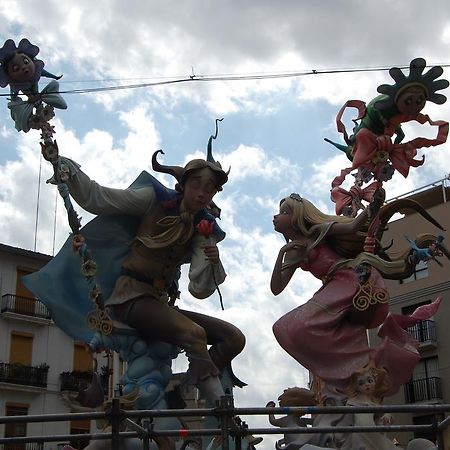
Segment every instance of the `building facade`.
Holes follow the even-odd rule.
[[[448,321],[450,314],[450,262],[445,257],[439,259],[443,266],[434,261],[421,262],[416,266],[416,270],[410,278],[400,281],[388,280],[387,285],[391,298],[389,307],[394,313],[411,314],[417,307],[430,302],[441,296],[443,300],[437,313],[433,319],[422,321],[407,330],[420,342],[419,351],[422,358],[415,369],[411,379],[396,395],[385,399],[385,404],[425,404],[450,403],[450,328]],[[442,234],[446,238],[443,243],[450,248],[450,238],[447,232],[438,229],[419,214],[412,211],[402,211],[403,217],[391,221],[382,241],[383,247],[394,243],[389,251],[396,251],[409,245],[405,237],[413,238],[420,233]],[[450,184],[447,178],[431,185],[411,193],[407,197],[419,202],[446,230],[450,230]],[[395,424],[428,424],[442,418],[431,414],[420,413],[415,414],[395,414]],[[403,447],[413,437],[422,437],[435,440],[435,434],[401,433],[396,437]],[[369,334],[371,341],[376,341],[376,330],[372,330]],[[450,449],[450,433],[446,438],[446,449]]]
[[[93,361],[83,342],[75,342],[54,324],[46,307],[25,288],[20,277],[38,270],[50,260],[51,256],[0,244],[0,269],[1,291],[0,326],[0,415],[38,415],[70,412],[68,404],[64,400],[64,396],[76,395],[79,389],[86,387],[92,378]],[[56,422],[0,425],[0,437],[55,435],[90,432],[91,427],[90,421],[73,421],[71,422]],[[0,445],[0,450],[56,450],[62,446],[57,443],[40,444],[33,443],[22,445]],[[106,392],[113,388],[113,377],[108,377],[112,370],[112,358],[102,358],[99,362]],[[83,442],[74,442],[74,446],[81,447]]]

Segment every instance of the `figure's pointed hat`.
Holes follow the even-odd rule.
[[[158,172],[165,173],[174,176],[180,185],[184,184],[189,173],[195,170],[202,169],[208,167],[214,172],[217,178],[217,189],[221,190],[223,185],[228,181],[229,169],[226,173],[222,168],[219,162],[215,161],[212,155],[212,140],[217,138],[218,130],[218,122],[224,119],[216,119],[216,130],[215,135],[211,135],[208,142],[207,151],[207,160],[199,159],[195,159],[188,162],[185,167],[177,166],[168,166],[160,164],[157,160],[157,154],[160,153],[164,154],[163,150],[157,150],[152,157],[152,169]]]

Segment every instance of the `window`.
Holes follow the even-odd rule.
[[[90,420],[77,420],[75,421],[71,421],[70,425],[70,434],[74,434],[81,435],[86,434],[90,432]],[[80,435],[80,438],[71,437],[70,445],[77,449],[84,449],[89,443],[89,439],[83,439]]]
[[[22,282],[22,277],[34,272],[28,269],[17,268],[16,279],[16,289],[15,306],[14,311],[20,314],[34,315],[36,302],[34,294],[25,287]]]
[[[87,349],[85,343],[75,342],[74,345],[73,369],[75,371],[85,372],[92,371],[93,367],[93,361],[91,353]]]
[[[442,399],[441,382],[439,375],[439,366],[437,357],[432,357],[430,358],[424,358],[420,360],[413,373],[412,378],[405,386],[405,395],[407,403],[412,403],[431,400]]]
[[[16,332],[12,332],[11,335],[10,353],[9,362],[13,364],[17,363],[29,366],[31,366],[32,360],[33,339],[33,335],[29,333]]]
[[[412,282],[416,280],[422,279],[428,277],[428,266],[427,262],[423,261],[419,261],[419,262],[416,266],[413,274],[409,277],[402,280],[399,280],[400,284],[404,284]]]
[[[433,357],[429,358],[425,358],[421,359],[415,368],[413,373],[412,380],[424,379],[424,378],[428,379],[436,377],[439,377],[439,370],[438,357]]]
[[[429,319],[420,321],[414,325],[407,328],[407,331],[418,341],[422,343],[429,342],[436,342],[436,329],[434,320],[431,318]],[[409,315],[413,314],[416,309],[421,306],[426,305],[432,303],[429,301],[423,302],[407,306],[402,308],[402,315]]]
[[[6,423],[5,426],[5,437],[21,437],[26,436],[26,423]],[[5,411],[7,416],[11,416],[28,415],[29,405],[25,404],[13,403],[6,403]],[[27,444],[5,444],[4,450],[25,450]]]

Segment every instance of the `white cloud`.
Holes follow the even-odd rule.
[[[405,64],[421,50],[428,58],[445,54],[448,25],[447,9],[443,0],[435,2],[433,8],[426,8],[417,0],[408,3],[408,7],[385,2],[367,5],[355,1],[335,3],[333,7],[313,6],[300,2],[281,1],[275,6],[268,2],[260,2],[256,5],[234,1],[207,4],[192,0],[180,4],[172,1],[162,3],[130,1],[126,5],[119,1],[92,3],[86,0],[75,3],[44,1],[37,4],[31,1],[14,2],[5,0],[4,11],[8,11],[6,23],[15,25],[4,30],[14,36],[18,29],[41,46],[41,54],[50,69],[55,71],[63,64],[71,64],[86,79],[133,79],[137,82],[157,77],[190,77],[193,67],[195,75],[266,73],[333,68],[375,67],[380,65]],[[275,82],[259,82],[210,83],[192,89],[191,85],[160,90],[152,89],[149,93],[171,101],[184,98],[201,103],[214,112],[265,111],[266,107],[254,96],[279,90],[289,91],[291,80]],[[363,100],[368,100],[375,95],[373,89],[384,74],[361,74],[302,77],[301,99],[325,98],[335,104],[354,96],[356,85]],[[366,32],[366,22],[385,24],[385,10],[403,17],[391,28],[386,26],[375,36]],[[119,92],[96,96],[111,111],[116,101],[128,99],[131,93]]]
[[[236,406],[263,406],[269,400],[275,400],[287,386],[306,386],[306,372],[276,342],[270,328],[280,316],[308,300],[321,283],[309,274],[298,271],[284,292],[275,298],[268,289],[272,267],[283,239],[272,231],[271,221],[281,198],[296,190],[313,200],[323,211],[333,211],[329,196],[330,182],[350,161],[336,151],[332,157],[321,157],[319,141],[300,154],[298,148],[310,135],[321,134],[337,141],[334,120],[340,106],[348,99],[372,100],[380,83],[392,83],[387,72],[370,72],[255,81],[199,82],[85,95],[81,117],[55,121],[61,153],[81,163],[84,170],[101,184],[126,188],[143,169],[149,169],[151,154],[170,140],[184,152],[159,157],[164,162],[174,164],[205,155],[203,151],[176,141],[178,134],[191,137],[203,117],[227,115],[238,121],[254,117],[255,128],[267,118],[285,122],[295,131],[287,137],[273,129],[250,132],[241,126],[215,156],[226,170],[231,165],[230,181],[216,198],[223,214],[221,224],[228,236],[219,248],[229,276],[222,288],[226,310],[221,312],[216,294],[200,304],[183,291],[182,305],[226,319],[240,327],[247,336],[247,347],[234,363],[235,372],[250,385],[236,392]],[[141,83],[194,75],[257,74],[278,72],[404,65],[416,56],[424,56],[428,62],[446,62],[450,32],[447,0],[436,0],[431,8],[421,0],[368,2],[336,0],[325,7],[321,2],[295,1],[226,2],[109,0],[68,2],[51,0],[3,0],[1,39],[26,37],[39,46],[48,71],[65,74],[61,82],[62,89]],[[38,133],[16,134],[4,103],[1,144],[16,147],[14,161],[0,160],[0,232],[3,243],[33,249],[39,162]],[[406,179],[397,174],[386,186],[388,199],[449,174],[449,143],[421,151],[427,160]],[[37,250],[48,253],[52,251],[56,188],[41,182]],[[68,226],[61,200],[57,197],[56,250],[68,235]],[[450,102],[442,106],[426,105],[432,119],[449,119]],[[405,129],[410,137],[432,132],[408,124]],[[296,115],[300,112],[318,120],[308,129]],[[266,417],[249,418],[250,425],[268,426]],[[42,162],[42,181],[52,175],[50,166]],[[273,438],[267,436],[259,449],[273,448]],[[174,182],[168,176],[158,175],[170,187]],[[91,216],[80,210],[84,225]],[[100,118],[92,114],[92,108],[102,113]],[[386,21],[386,14],[397,20]]]
[[[92,129],[79,139],[73,132],[66,129],[61,121],[56,120],[57,140],[61,155],[71,158],[80,163],[84,171],[101,184],[113,187],[126,187],[135,179],[142,169],[150,166],[151,154],[158,146],[159,137],[151,118],[143,107],[119,113],[122,121],[130,128],[121,146],[115,143],[111,134],[106,131]],[[35,222],[38,190],[39,160],[38,133],[31,131],[26,134],[18,134],[18,159],[0,166],[0,178],[3,190],[0,220],[3,241],[17,246],[34,249],[33,231]],[[38,251],[51,254],[53,245],[53,225],[55,206],[55,186],[45,184],[45,180],[51,177],[52,169],[49,163],[41,161],[42,170],[40,188],[38,239]],[[61,199],[59,199],[58,209],[56,247],[57,249],[62,243],[70,232]],[[83,217],[83,225],[93,217],[78,207],[79,214]],[[15,227],[11,228],[10,217],[15,217]]]
[[[247,178],[259,178],[262,180],[284,180],[286,177],[293,176],[301,171],[299,167],[286,159],[278,156],[273,156],[269,158],[265,151],[260,148],[247,146],[240,144],[238,148],[223,158],[216,157],[220,160],[223,167],[232,167],[232,177],[230,181],[233,183],[238,183]]]

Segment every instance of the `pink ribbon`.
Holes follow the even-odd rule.
[[[358,209],[357,205],[359,204],[362,199],[370,203],[372,201],[373,195],[376,189],[381,186],[379,182],[374,182],[364,188],[356,186],[352,186],[349,191],[346,190],[338,186],[333,187],[331,191],[331,197],[333,201],[336,205],[336,214],[340,215],[345,207],[350,206],[352,207],[352,214],[355,215]]]
[[[427,115],[419,114],[416,117],[401,115],[394,117],[389,123],[385,130],[385,135],[378,136],[368,129],[360,129],[356,136],[356,144],[353,151],[354,155],[352,169],[360,167],[364,167],[370,170],[377,176],[389,158],[394,168],[402,174],[405,178],[408,176],[410,167],[416,167],[421,166],[424,162],[424,155],[420,160],[414,159],[419,148],[436,146],[446,142],[449,130],[449,124],[445,121],[432,121]],[[391,140],[391,136],[400,123],[408,122],[415,121],[421,124],[428,122],[431,126],[438,126],[438,132],[435,139],[431,139],[419,137],[405,143],[393,144]]]

